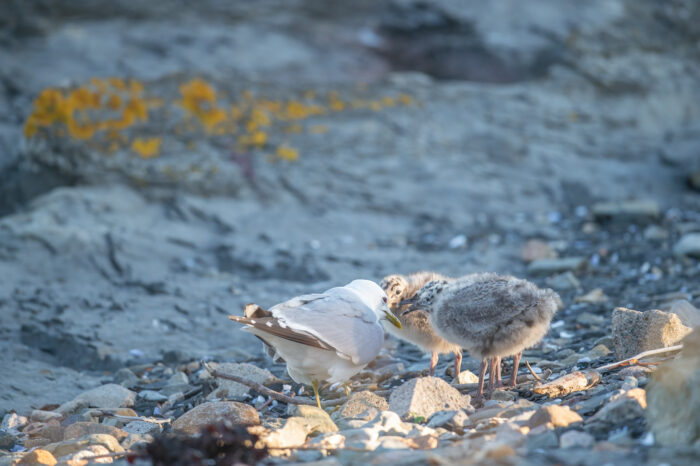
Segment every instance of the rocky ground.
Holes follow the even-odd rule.
[[[673,345],[692,327],[700,300],[700,164],[699,7],[685,1],[499,2],[408,1],[324,2],[201,2],[196,11],[174,2],[51,2],[18,0],[0,21],[0,280],[0,407],[0,464],[65,459],[135,450],[162,431],[189,434],[224,416],[250,428],[250,434],[220,428],[232,446],[253,434],[269,462],[324,461],[329,464],[437,462],[532,464],[690,464],[697,460],[697,446],[666,447],[669,436],[656,406],[688,404],[692,424],[697,392],[669,402],[662,383],[646,405],[656,366],[631,366],[602,372],[600,382],[569,394],[539,395],[536,387],[575,371],[596,368],[648,349]],[[515,391],[500,391],[482,407],[470,402],[471,386],[451,386],[450,358],[441,358],[436,379],[422,378],[429,359],[411,345],[389,338],[379,358],[353,380],[354,398],[329,415],[312,408],[287,406],[231,383],[213,379],[198,361],[218,362],[220,370],[250,378],[278,390],[305,396],[280,366],[266,361],[256,340],[225,318],[252,301],[264,306],[363,277],[371,279],[423,269],[455,275],[484,270],[516,274],[557,290],[565,301],[544,341],[524,354],[543,381],[524,380]],[[478,361],[466,357],[462,368],[476,372]],[[696,367],[686,353],[676,367]],[[327,400],[340,398],[340,391],[325,389]]]

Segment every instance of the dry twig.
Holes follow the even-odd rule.
[[[238,376],[217,371],[204,361],[201,361],[202,366],[214,377],[230,380],[241,384],[253,389],[264,395],[288,404],[316,406],[316,402],[308,398],[290,397],[274,390],[268,388],[263,385]],[[346,396],[338,399],[330,401],[321,401],[322,407],[331,407],[343,404],[347,401]]]

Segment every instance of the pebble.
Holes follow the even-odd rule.
[[[29,423],[29,419],[27,417],[19,415],[16,413],[7,413],[3,418],[2,424],[0,426],[0,430],[7,432],[18,432],[25,426]]]
[[[590,448],[595,442],[595,438],[591,435],[585,432],[580,431],[576,430],[570,430],[565,432],[560,436],[559,443],[560,448],[571,448],[575,447],[584,448]]]
[[[77,396],[73,401],[85,403],[87,407],[102,408],[107,408],[130,407],[134,405],[136,393],[120,385],[114,384],[107,384],[84,392]]]
[[[156,423],[136,420],[137,421],[132,421],[125,425],[122,430],[126,433],[126,437],[129,434],[134,434],[142,436],[145,435],[152,435],[160,433],[161,429],[160,424]]]
[[[642,312],[619,307],[612,312],[612,334],[615,354],[618,360],[632,357],[641,352],[675,345],[692,330],[683,325],[677,315],[657,310]]]
[[[22,465],[45,465],[52,466],[58,463],[53,454],[45,450],[41,449],[37,449],[26,454],[22,458],[17,464]]]
[[[90,422],[76,422],[66,427],[63,431],[63,440],[68,440],[78,438],[92,434],[105,434],[110,435],[121,442],[128,434],[126,431],[112,426]]]
[[[569,407],[557,405],[551,405],[547,406],[544,406],[535,412],[528,422],[528,426],[532,429],[543,425],[550,429],[561,427],[566,427],[572,424],[579,423],[583,421],[582,417],[577,413],[569,408]]]
[[[652,200],[631,200],[629,201],[607,202],[602,202],[594,204],[591,210],[596,220],[601,221],[646,222],[656,220],[660,214],[660,209],[657,203]]]
[[[91,445],[101,445],[106,448],[108,452],[117,453],[123,452],[124,450],[119,443],[116,438],[106,434],[91,434],[78,438],[46,445],[42,448],[51,453],[57,458],[63,457],[80,451]]]
[[[697,258],[700,258],[700,233],[690,233],[685,235],[675,244],[673,248],[673,252],[675,255],[680,257],[685,256]]]
[[[117,384],[127,388],[132,388],[139,384],[139,380],[137,376],[130,369],[126,368],[122,368],[117,371],[114,375],[112,380]]]
[[[521,253],[521,258],[525,263],[529,263],[539,259],[552,259],[557,257],[556,251],[552,250],[546,242],[535,239],[531,239],[526,242],[523,247]]]
[[[343,404],[339,410],[332,414],[332,418],[337,421],[342,418],[351,419],[362,419],[366,421],[374,418],[382,411],[389,409],[389,405],[385,398],[379,396],[369,391],[365,390],[357,393],[352,393],[350,398],[347,402]]]
[[[471,423],[467,414],[464,410],[442,410],[444,411],[439,411],[433,414],[428,420],[427,426],[434,428],[442,427],[448,430],[462,435],[466,426],[470,425]]]
[[[436,412],[444,410],[461,409],[470,406],[470,401],[453,387],[443,380],[435,377],[423,377],[409,380],[400,386],[394,389],[389,398],[389,409],[399,414],[402,419],[421,417],[426,419]]]
[[[189,434],[194,434],[199,432],[201,428],[207,425],[225,420],[229,421],[235,425],[256,425],[260,423],[259,417],[257,411],[252,407],[242,403],[231,401],[221,401],[219,402],[207,402],[197,406],[177,419],[172,424],[173,430]]]
[[[326,411],[315,406],[299,405],[289,405],[288,410],[288,414],[299,418],[306,427],[306,433],[309,435],[314,435],[339,431],[338,428]]]
[[[478,383],[478,376],[474,374],[474,373],[468,370],[462,370],[459,375],[456,381],[456,383],[461,384]]]
[[[581,257],[564,257],[566,258],[548,259],[538,259],[530,263],[527,269],[530,274],[537,275],[547,275],[569,271],[577,271],[585,268],[587,262],[585,258]]]
[[[160,402],[168,400],[168,396],[162,394],[156,391],[150,390],[144,390],[138,393],[138,397],[146,401],[156,402]]]

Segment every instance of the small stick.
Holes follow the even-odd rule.
[[[533,377],[534,377],[537,382],[541,382],[542,380],[534,371],[530,365],[528,361],[525,361],[526,366],[529,371]]]
[[[257,391],[262,394],[288,404],[316,406],[316,402],[310,399],[297,397],[293,398],[268,388],[261,384],[233,375],[220,372],[212,368],[207,362],[201,361],[202,366],[214,377],[220,378],[233,381],[249,387]],[[346,396],[338,399],[330,401],[323,401],[321,406],[330,407],[343,404],[347,401]]]
[[[598,371],[608,371],[616,368],[634,364],[638,363],[638,360],[646,357],[669,352],[673,352],[682,350],[683,345],[676,345],[674,346],[650,350],[640,353],[630,358],[620,361],[608,364],[597,368]]]

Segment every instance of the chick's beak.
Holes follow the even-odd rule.
[[[399,302],[399,308],[404,308],[402,307],[407,306],[401,314],[402,316],[414,311],[419,310],[417,309],[419,308],[415,307],[416,301],[415,297],[411,298],[405,299]]]
[[[385,317],[389,322],[395,326],[400,329],[402,329],[402,327],[401,323],[397,317],[394,314],[387,310],[384,310]]]

